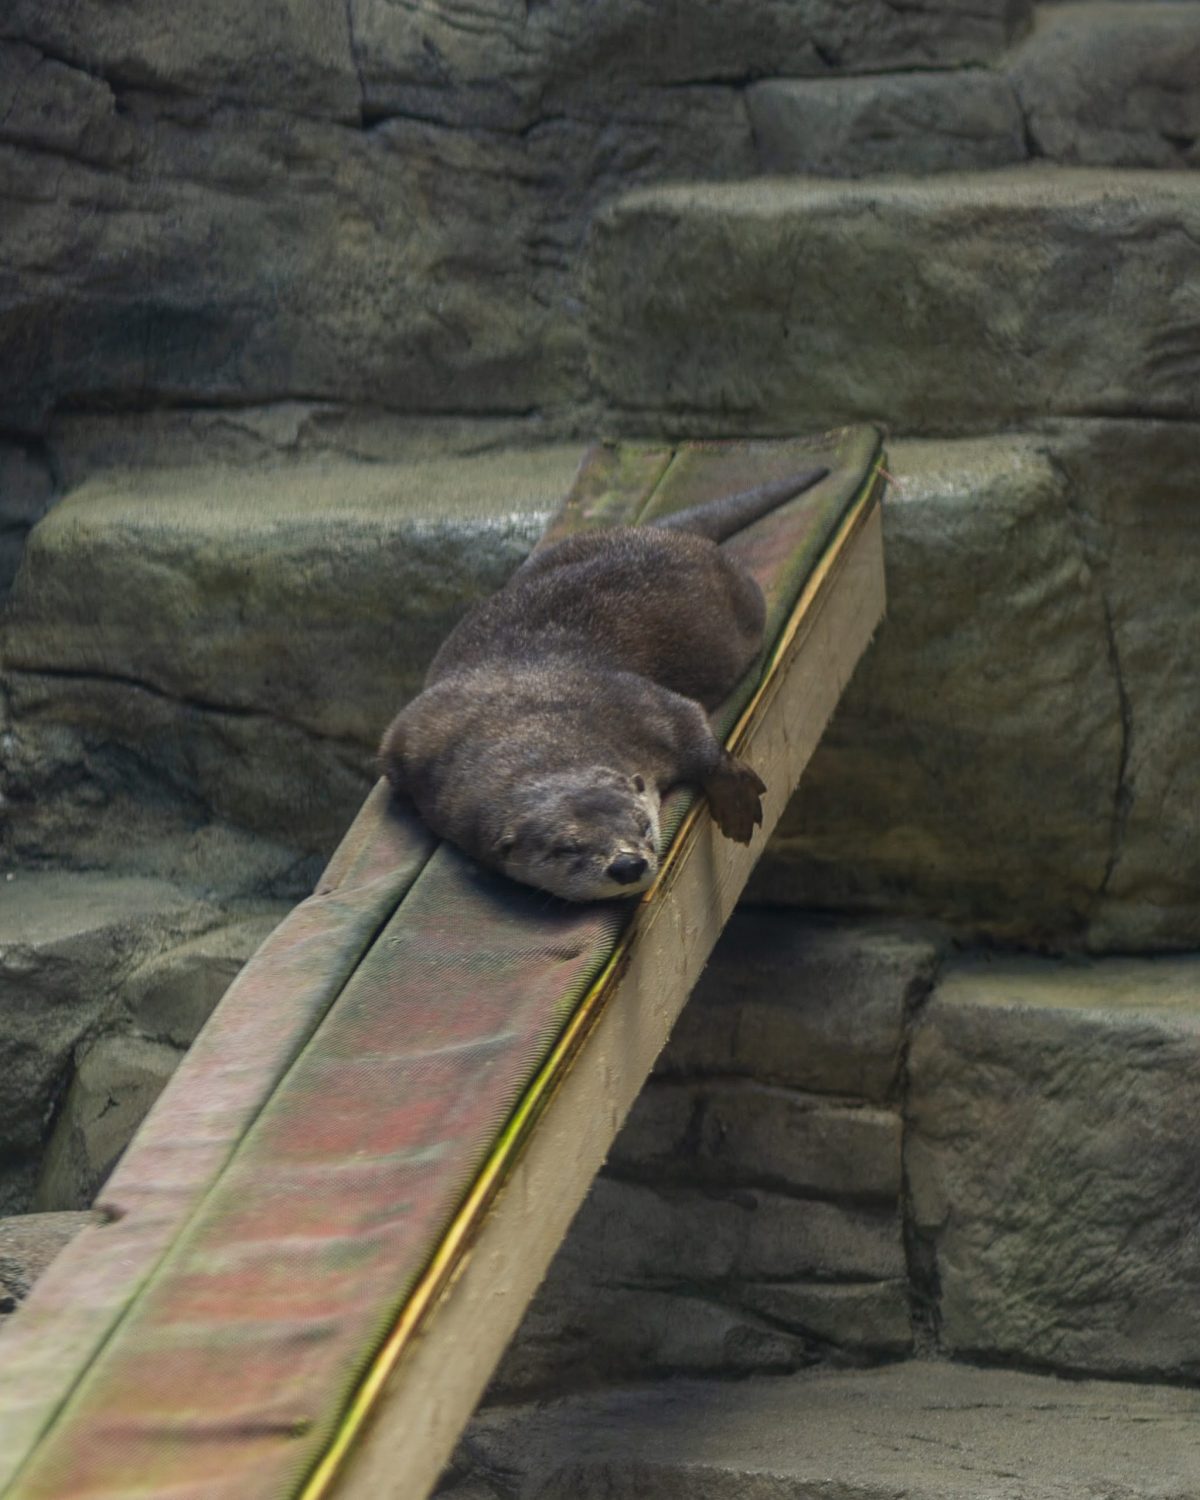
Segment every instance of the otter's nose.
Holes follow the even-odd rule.
[[[647,860],[639,855],[629,854],[620,854],[610,865],[607,870],[607,875],[621,885],[633,884],[643,876],[647,868]]]

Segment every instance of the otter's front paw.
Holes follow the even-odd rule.
[[[726,753],[719,768],[704,784],[714,818],[723,835],[747,845],[751,840],[755,826],[762,824],[761,795],[767,787],[751,768]]]

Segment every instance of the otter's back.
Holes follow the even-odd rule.
[[[451,672],[493,661],[518,662],[562,655],[603,667],[636,672],[711,708],[722,700],[748,668],[760,650],[765,612],[759,585],[712,541],[679,530],[622,527],[576,535],[531,556],[502,590],[465,617],[436,655],[426,678],[429,685]]]

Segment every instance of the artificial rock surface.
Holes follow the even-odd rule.
[[[1195,1221],[1200,1184],[1192,1138],[1200,1067],[1200,957],[1049,959],[957,949],[938,933],[855,921],[832,923],[763,911],[736,913],[500,1366],[489,1399],[508,1401],[651,1375],[780,1373],[819,1362],[870,1363],[917,1351],[1047,1367],[1066,1374],[1194,1382],[1200,1374],[1200,1261]]]
[[[110,476],[74,491],[52,511],[27,548],[6,631],[4,655],[11,719],[6,794],[16,809],[10,836],[18,849],[55,849],[55,839],[78,839],[69,811],[85,795],[102,805],[125,794],[128,780],[140,776],[199,824],[213,819],[254,831],[296,851],[329,855],[372,782],[374,747],[394,711],[414,692],[437,645],[469,604],[498,588],[529,549],[570,483],[581,449],[548,449],[395,466],[340,463],[285,469]],[[133,842],[155,809],[133,800],[121,839]]]
[[[957,70],[832,79],[770,79],[750,86],[746,96],[761,171],[771,174],[808,174],[837,177],[859,177],[892,171],[948,171],[994,168],[1027,159],[1022,116],[1013,89],[1001,75],[985,70]]]
[[[1104,875],[1112,844],[1113,806],[1122,757],[1122,703],[1110,660],[1102,590],[1085,557],[1064,478],[1036,438],[894,443],[889,459],[895,479],[884,505],[889,615],[864,659],[750,887],[753,897],[821,905],[907,906],[971,921],[1059,933],[1081,930]]]
[[[751,899],[819,906],[903,909],[981,926],[1007,936],[1121,951],[1200,945],[1200,913],[1197,909],[1200,781],[1191,748],[1200,732],[1200,684],[1193,644],[1200,629],[1200,604],[1189,581],[1200,564],[1200,449],[1192,423],[1070,422],[1038,434],[945,442],[895,442],[889,450],[893,484],[883,507],[889,615],[854,678],[750,886]]]
[[[938,1338],[948,1351],[1108,1375],[1196,1380],[1200,1373],[1200,1244],[1196,1226],[1200,1181],[1194,1138],[1200,1058],[1200,961],[1197,957],[1069,963],[994,955],[949,964],[917,1022],[910,1051],[905,1160],[916,1237],[925,1247],[938,1302]]]
[[[1037,164],[1014,171],[847,183],[777,178],[639,189],[609,204],[595,217],[586,281],[593,370],[616,415],[639,430],[693,430],[791,433],[857,419],[878,420],[907,435],[993,430],[1054,414],[1200,417],[1196,327],[1189,291],[1200,271],[1200,179],[1184,173],[1069,171]]]
[[[78,1050],[74,1073],[43,1158],[34,1195],[34,1209],[45,1212],[85,1209],[90,1205],[184,1054],[181,1048],[131,1035],[103,1036]]]
[[[120,994],[123,982],[148,956],[216,923],[218,913],[191,893],[162,881],[95,874],[11,872],[0,886],[0,1004],[4,1022],[0,1037],[0,1075],[6,1080],[0,1094],[0,1206],[9,1211],[28,1207],[43,1145],[56,1110],[72,1076],[75,1057],[101,1031],[130,1025]]]
[[[784,1378],[723,1381],[672,1380],[535,1405],[484,1411],[469,1428],[442,1494],[446,1500],[534,1500],[864,1500],[1097,1500],[1179,1500],[1200,1490],[1200,1457],[1193,1435],[1200,1417],[1200,1392],[1084,1381],[917,1361],[869,1372],[810,1372]]]
[[[497,1373],[492,1396],[544,1393],[656,1372],[708,1374],[795,1370],[822,1358],[877,1359],[907,1351],[914,1341],[902,1222],[901,1156],[903,1060],[914,1013],[934,980],[942,946],[936,935],[867,923],[841,926],[774,913],[736,914],[612,1150]]]
[[[1005,70],[1023,109],[1031,145],[1036,154],[1065,164],[1149,167],[1171,169],[1200,167],[1200,8],[1191,3],[1097,3],[1093,1],[1040,7],[1035,29]]]

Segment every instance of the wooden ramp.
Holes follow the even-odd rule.
[[[802,441],[592,449],[547,539],[578,527],[649,518],[824,461],[828,479],[729,543],[763,585],[769,608],[765,661],[712,719],[768,783],[763,829],[748,849],[720,838],[701,801],[682,793],[668,800],[663,830],[674,839],[655,887],[639,900],[572,907],[482,871],[390,806],[382,784],[369,797],[313,895],[286,918],[235,982],[119,1165],[99,1201],[111,1221],[76,1238],[41,1281],[0,1344],[0,1495],[6,1500],[254,1500],[421,1497],[429,1492],[679,1012],[883,611],[879,435],[858,427]]]

